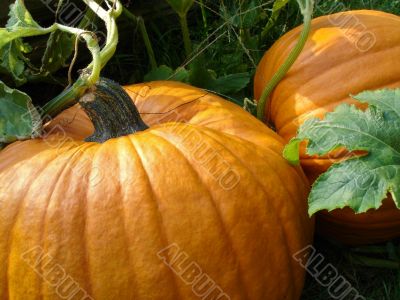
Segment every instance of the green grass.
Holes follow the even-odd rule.
[[[348,1],[326,0],[316,0],[317,6],[316,15],[321,14],[323,8],[325,12],[327,8],[332,7],[338,7],[332,12],[338,12],[343,5],[349,9],[372,9],[384,11],[389,12],[395,14],[400,14],[400,1],[398,0],[354,0]]]

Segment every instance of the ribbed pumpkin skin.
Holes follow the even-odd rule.
[[[274,133],[243,111],[232,109],[232,104],[209,95],[177,109],[188,118],[187,123],[165,122],[161,113],[184,103],[189,95],[204,92],[181,84],[169,83],[150,83],[127,88],[150,128],[146,131],[110,140],[102,144],[82,142],[82,138],[90,134],[93,128],[85,115],[75,106],[57,117],[46,129],[51,133],[46,138],[14,143],[0,153],[0,299],[59,299],[55,292],[56,288],[46,281],[21,258],[25,252],[38,246],[95,300],[129,299],[154,300],[199,299],[188,285],[160,260],[156,253],[171,244],[175,244],[189,256],[186,264],[194,262],[232,299],[299,299],[304,279],[304,270],[291,256],[312,241],[312,223],[306,215],[307,184],[299,169],[289,166],[280,155],[283,145]],[[210,173],[223,159],[240,178],[238,184],[229,189],[221,187],[221,181]],[[244,121],[256,124],[256,128],[246,131],[237,124]],[[207,161],[208,154],[200,152],[218,153],[220,159]],[[267,143],[258,145],[250,142],[257,135]],[[36,268],[47,268],[42,261]],[[150,87],[147,95],[139,94]],[[203,146],[196,150],[199,140]]]
[[[299,125],[312,116],[321,118],[341,103],[349,103],[359,105],[359,103],[351,99],[349,95],[355,95],[365,90],[400,87],[400,17],[377,11],[360,10],[362,11],[351,11],[317,18],[312,21],[312,28],[309,39],[301,55],[285,77],[277,86],[271,96],[266,111],[267,118],[276,126],[278,134],[288,141],[295,136]],[[317,228],[323,234],[349,244],[361,244],[383,241],[400,235],[400,213],[392,201],[387,201],[382,209],[355,216],[349,209],[337,210],[332,213],[322,213],[318,215],[319,224]],[[255,78],[254,90],[256,99],[259,98],[265,85],[284,61],[296,42],[301,30],[300,26],[280,38],[264,56],[258,67]],[[341,160],[346,152],[342,150],[334,152],[328,157],[307,157],[302,148],[301,163],[309,179],[313,181],[333,163]],[[369,50],[365,44],[362,52],[355,45],[362,45],[362,40],[372,34],[377,40]]]

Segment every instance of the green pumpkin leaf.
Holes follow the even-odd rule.
[[[22,0],[16,0],[15,3],[10,6],[9,20],[8,21],[5,28],[0,28],[0,49],[7,44],[12,41],[18,38],[36,35],[37,34],[45,34],[46,30],[33,20],[32,16],[26,8]]]
[[[262,36],[265,37],[269,32],[271,28],[273,28],[274,25],[278,19],[282,10],[286,5],[289,1],[290,0],[276,0],[274,3],[272,10],[271,15],[267,23],[262,32]]]
[[[194,0],[166,0],[167,2],[180,17],[182,17],[186,16],[186,15],[194,3]]]
[[[188,71],[185,69],[181,67],[174,71],[173,69],[165,65],[162,65],[157,68],[152,70],[147,74],[143,77],[145,82],[161,80],[166,80],[175,81],[186,82],[188,78]]]
[[[21,91],[7,87],[1,80],[0,82],[0,143],[10,143],[19,140],[34,138],[40,136],[42,124],[40,116],[38,112],[34,107],[29,96]]]
[[[10,5],[10,9],[8,23],[7,21],[6,27],[12,30],[14,28],[23,27],[28,28],[33,27],[40,28],[40,27],[37,22],[35,22],[33,18],[25,6],[25,5],[23,0],[15,0],[15,2],[14,3]]]
[[[211,81],[207,84],[206,88],[221,94],[233,94],[241,90],[249,84],[251,75],[248,73],[238,73],[236,74],[231,74],[224,76],[219,77]]]
[[[352,157],[340,163],[332,165],[327,172],[321,175],[314,184],[309,197],[309,215],[325,209],[329,211],[339,208],[350,207],[357,213],[363,213],[370,209],[378,209],[389,192],[397,207],[400,208],[400,89],[394,90],[382,90],[371,92],[363,92],[353,98],[370,105],[365,111],[346,104],[337,107],[334,112],[326,114],[324,120],[314,118],[306,121],[300,128],[297,135],[286,147],[284,154],[288,160],[294,162],[298,161],[298,144],[303,140],[308,140],[307,155],[324,155],[339,147],[343,147],[350,151],[364,151],[368,154],[356,157]]]
[[[173,69],[165,65],[162,65],[152,70],[144,76],[144,81],[146,82],[160,80],[167,80],[173,73]]]
[[[36,23],[26,8],[22,0],[16,0],[14,4],[10,5],[9,18],[5,28],[0,28],[0,72],[9,75],[14,81],[17,86],[24,84],[28,80],[25,73],[26,65],[29,61],[25,56],[25,54],[30,53],[32,49],[29,44],[23,42],[21,38],[27,36],[31,36],[37,34],[45,34],[46,30]]]
[[[256,25],[257,22],[259,17],[260,13],[259,9],[256,9],[260,6],[258,2],[259,1],[252,0],[245,6],[241,9],[244,11],[242,16],[241,25],[242,28],[251,28]]]
[[[67,33],[60,31],[54,31],[50,28],[42,28],[39,24],[35,22],[22,0],[17,0],[10,7],[9,18],[5,28],[0,28],[0,72],[11,77],[17,86],[21,85],[27,82],[30,75],[35,79],[45,78],[49,75],[54,73],[66,65],[66,62],[73,52],[74,48],[74,37]],[[25,55],[31,51],[29,44],[23,42],[22,38],[31,36],[48,34],[51,33],[47,43],[45,52],[41,62],[41,66],[36,67],[29,61]]]
[[[10,74],[14,81],[18,86],[24,84],[27,80],[27,79],[24,73],[25,69],[25,62],[29,60],[24,55],[32,51],[31,47],[27,44],[23,43],[21,39],[17,39],[10,42],[0,49],[0,72],[4,74]]]
[[[75,40],[73,36],[67,33],[60,31],[56,31],[51,33],[47,43],[46,49],[43,57],[42,58],[42,65],[40,71],[42,74],[55,72],[61,68],[66,66],[66,60],[70,57],[74,50],[74,44]]]
[[[297,138],[293,138],[290,142],[290,143],[285,146],[283,153],[284,158],[289,161],[289,163],[293,164],[294,165],[299,165],[300,161],[300,156],[299,149],[301,140]]]
[[[218,77],[215,71],[206,68],[206,63],[205,59],[203,55],[199,55],[190,65],[189,77],[188,79],[191,84],[198,87],[213,91],[220,94],[233,94],[241,90],[248,85],[250,81],[251,75],[246,72],[226,75]]]
[[[198,56],[189,66],[189,82],[193,85],[201,88],[205,88],[209,86],[210,82],[211,82],[216,79],[215,78],[214,74],[207,69],[206,64],[206,59],[205,61],[204,55],[198,55]]]

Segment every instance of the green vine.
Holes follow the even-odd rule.
[[[277,85],[284,77],[297,59],[302,51],[305,45],[309,35],[311,28],[311,23],[314,5],[314,0],[297,0],[302,14],[304,19],[304,23],[302,32],[296,45],[292,50],[286,60],[283,64],[274,75],[264,89],[262,94],[258,102],[257,109],[257,118],[264,121],[264,116],[266,104],[268,99],[270,95]]]
[[[187,15],[190,9],[193,5],[194,4],[194,0],[166,0],[173,9],[178,15],[181,29],[184,46],[186,57],[188,59],[192,53],[193,48],[192,46],[192,42],[190,38],[190,34],[188,25],[187,20]]]
[[[80,29],[66,26],[56,23],[47,29],[48,33],[58,29],[75,35],[76,36],[82,36],[85,40],[88,48],[92,55],[92,61],[89,66],[85,69],[75,83],[49,102],[43,107],[43,114],[50,116],[54,116],[67,107],[75,103],[78,97],[82,95],[87,89],[95,84],[100,79],[100,72],[115,52],[118,41],[118,31],[116,22],[116,18],[122,13],[122,6],[118,0],[113,0],[108,11],[104,9],[95,1],[93,0],[83,0],[94,13],[106,23],[107,37],[105,46],[100,50],[97,39],[93,33]]]
[[[157,63],[152,45],[152,44],[149,37],[145,23],[142,17],[141,16],[137,16],[124,7],[123,9],[123,13],[125,17],[126,17],[135,23],[137,23],[142,36],[143,42],[144,42],[151,66],[152,70],[156,69],[157,67]]]
[[[185,15],[179,17],[181,27],[183,40],[184,44],[185,52],[187,59],[192,53],[192,42],[191,42],[189,30],[187,22],[187,16]]]

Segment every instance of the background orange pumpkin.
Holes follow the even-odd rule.
[[[390,14],[377,11],[360,10],[340,13],[317,18],[313,20],[310,36],[302,53],[285,77],[277,86],[271,95],[265,111],[267,117],[275,126],[278,133],[287,141],[294,137],[300,124],[310,117],[323,117],[326,112],[333,111],[336,106],[342,103],[360,104],[350,98],[351,94],[355,95],[365,90],[396,87],[400,87],[400,17]],[[356,216],[350,209],[337,210],[331,213],[321,212],[318,217],[318,231],[325,235],[349,244],[362,244],[383,241],[400,235],[400,212],[396,208],[392,200],[388,199],[381,209]],[[255,76],[254,89],[256,100],[260,97],[263,89],[270,79],[287,57],[299,37],[302,27],[298,27],[280,38],[265,55],[259,65]],[[323,157],[307,157],[302,146],[301,163],[310,180],[313,181],[333,163],[341,160],[347,152],[342,149]]]
[[[312,223],[306,213],[306,196],[308,191],[306,179],[299,168],[291,167],[281,156],[283,144],[279,137],[265,126],[240,108],[204,91],[178,83],[157,82],[126,87],[150,129],[109,140],[101,144],[82,141],[93,132],[93,127],[85,114],[76,106],[62,113],[46,127],[47,134],[44,138],[14,143],[0,153],[0,297],[12,299],[59,299],[55,292],[72,293],[72,287],[59,282],[60,275],[69,276],[80,289],[79,299],[147,299],[155,300],[198,299],[192,289],[200,290],[197,284],[186,284],[175,270],[193,263],[216,284],[210,289],[206,284],[201,293],[223,291],[229,298],[223,296],[218,299],[298,299],[301,293],[305,271],[291,256],[308,245],[312,238]],[[241,179],[228,189],[219,178],[221,161]],[[172,250],[177,246],[185,261],[170,268],[159,258],[159,252],[169,246],[163,253],[170,264],[174,256]],[[48,261],[62,269],[57,276],[49,271]],[[218,159],[203,160],[210,155]],[[38,248],[44,259],[37,255]]]

